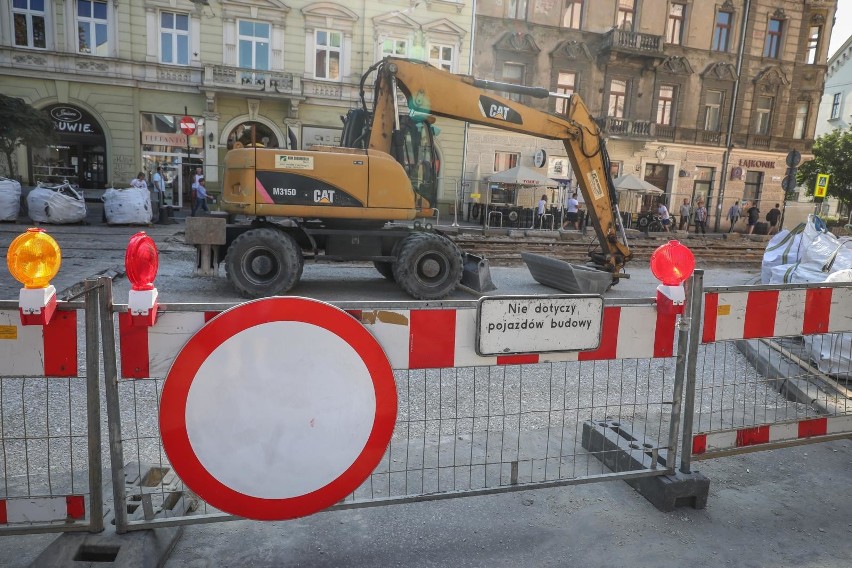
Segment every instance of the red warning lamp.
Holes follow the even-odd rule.
[[[158,251],[153,239],[144,232],[139,232],[131,237],[126,252],[125,261],[126,275],[132,286],[129,297],[128,307],[133,325],[146,326],[152,326],[156,322],[158,303],[158,292],[154,285],[158,269]]]
[[[663,283],[657,289],[657,311],[671,315],[683,313],[685,298],[685,293],[682,283],[692,275],[695,267],[695,258],[690,249],[679,242],[672,240],[656,249],[650,259],[650,268],[655,277]]]
[[[127,279],[131,282],[133,290],[141,291],[153,289],[158,269],[158,251],[153,239],[143,231],[132,236],[126,250],[125,263]]]

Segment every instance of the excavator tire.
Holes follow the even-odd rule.
[[[461,280],[463,267],[463,258],[460,250],[452,241],[434,233],[418,232],[409,236],[402,242],[396,262],[393,267],[393,273],[396,281],[401,288],[412,297],[422,300],[436,300],[446,297],[455,289]]]
[[[257,298],[286,293],[298,283],[303,269],[303,259],[300,247],[290,235],[279,230],[268,228],[261,228],[247,231],[236,238],[229,248],[225,260],[226,275],[235,288],[244,298]]]

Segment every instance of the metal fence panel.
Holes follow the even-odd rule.
[[[58,302],[57,310],[47,326],[21,326],[17,302],[0,301],[0,535],[103,530],[103,514],[101,487],[99,379],[99,339],[97,331],[97,288],[87,287],[84,302]],[[81,353],[86,353],[85,361],[78,360]]]
[[[625,451],[657,457],[670,448],[675,362],[673,358],[674,317],[658,317],[650,302],[608,303],[610,327],[604,329],[601,349],[582,355],[570,353],[515,357],[480,357],[474,353],[475,303],[340,304],[374,333],[394,364],[399,408],[393,437],[380,463],[363,485],[334,508],[346,508],[506,491],[602,480],[666,474],[671,468],[658,461],[652,469],[621,471],[605,467],[606,452],[588,452],[583,446],[584,422],[605,422],[623,435]],[[117,338],[121,362],[104,363],[108,386],[107,403],[114,406],[120,430],[113,441],[113,480],[125,480],[116,494],[119,532],[167,525],[218,521],[232,518],[201,501],[175,475],[162,448],[159,429],[159,403],[169,365],[182,346],[203,323],[230,305],[164,305],[155,328],[134,328],[122,323],[124,306],[110,306],[118,318],[103,317],[105,355],[110,354],[109,343]],[[641,441],[632,439],[630,431],[642,431]],[[646,324],[641,330],[634,318],[641,318]]]
[[[713,288],[706,289],[701,344],[697,351],[694,433],[692,437],[692,459],[705,459],[745,452],[826,440],[852,434],[852,392],[846,386],[845,379],[851,376],[850,354],[852,341],[852,288],[847,284],[824,284]],[[820,364],[829,372],[820,371]]]

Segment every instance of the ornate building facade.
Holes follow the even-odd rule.
[[[0,0],[0,92],[50,111],[60,138],[45,148],[22,148],[16,157],[25,182],[70,180],[85,188],[123,187],[140,171],[150,172],[163,165],[170,189],[166,200],[180,206],[187,197],[192,172],[200,166],[215,193],[225,152],[236,143],[262,143],[268,146],[308,149],[314,144],[337,144],[345,112],[358,104],[359,81],[364,70],[385,55],[418,58],[458,73],[469,73],[472,4],[453,0],[385,0],[359,3],[288,0],[143,0],[128,2],[113,0]],[[438,120],[441,133],[437,140],[445,178],[458,180],[462,175],[463,124]],[[192,135],[184,135],[179,124],[186,115],[198,126]],[[444,201],[452,201],[456,190],[452,182],[442,189]]]
[[[614,175],[632,173],[663,189],[668,207],[676,211],[683,199],[707,202],[711,227],[724,220],[727,209],[735,200],[757,202],[764,212],[785,198],[781,183],[786,170],[785,157],[792,148],[806,155],[812,146],[825,76],[828,46],[837,0],[721,0],[706,2],[691,0],[480,0],[477,5],[474,51],[474,75],[499,81],[546,87],[553,93],[580,95],[606,134]],[[516,165],[540,166],[540,171],[566,184],[572,177],[562,145],[523,136],[470,128],[465,177],[486,188],[488,174]],[[565,99],[520,99],[527,105],[558,113]],[[651,207],[653,199],[623,196],[622,211],[634,212]]]

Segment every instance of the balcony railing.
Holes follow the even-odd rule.
[[[603,36],[602,51],[623,51],[663,57],[664,53],[664,45],[663,36],[640,33],[626,30],[612,29]]]
[[[616,136],[625,136],[647,138],[652,137],[652,124],[650,121],[638,120],[610,117],[597,119],[598,125],[606,134]]]
[[[673,142],[675,141],[676,131],[675,127],[670,125],[654,124],[652,130],[652,131],[657,139]]]
[[[292,73],[273,71],[249,69],[217,65],[207,65],[204,69],[203,86],[228,87],[241,90],[260,92],[302,95],[301,77]]]

